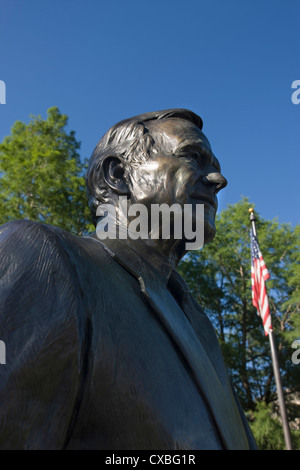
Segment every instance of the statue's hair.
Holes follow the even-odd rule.
[[[108,201],[108,189],[102,173],[102,163],[105,157],[110,156],[114,156],[120,158],[127,167],[133,167],[145,161],[150,158],[150,151],[154,144],[154,141],[145,125],[148,121],[172,118],[178,118],[192,122],[200,129],[202,129],[203,123],[201,118],[193,112],[186,109],[170,109],[161,111],[147,113],[135,116],[121,121],[110,128],[100,140],[91,155],[85,179],[86,179],[88,202],[91,211],[94,224],[96,225],[97,221],[96,212],[98,206]]]

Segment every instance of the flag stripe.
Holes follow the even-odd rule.
[[[267,293],[265,283],[270,277],[269,273],[260,251],[257,239],[254,234],[252,227],[250,234],[251,242],[251,274],[252,296],[252,303],[254,307],[256,307],[258,314],[261,318],[264,326],[265,335],[269,335],[269,330],[272,329],[271,318],[269,306]]]

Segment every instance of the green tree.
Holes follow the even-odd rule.
[[[82,234],[92,229],[86,195],[84,177],[85,163],[81,162],[79,154],[80,143],[76,140],[74,130],[68,133],[65,129],[69,118],[60,112],[57,107],[52,107],[47,112],[47,119],[43,119],[39,116],[32,116],[28,124],[18,121],[12,126],[11,135],[4,138],[0,146],[0,223],[2,224],[10,220],[22,218],[58,226],[75,234]]]
[[[217,233],[215,239],[202,250],[191,252],[182,260],[179,269],[197,300],[204,308],[215,327],[232,381],[237,391],[244,410],[254,412],[260,402],[276,407],[277,394],[274,381],[269,342],[265,336],[261,320],[252,304],[251,285],[250,229],[249,212],[251,205],[246,198],[238,203],[227,207],[217,218]],[[270,279],[267,283],[268,294],[273,325],[277,345],[282,381],[287,395],[293,396],[299,388],[300,366],[295,366],[291,360],[292,350],[291,345],[294,340],[300,337],[299,318],[300,301],[299,284],[299,225],[294,229],[288,224],[280,224],[276,221],[266,221],[256,214],[257,220],[256,224],[260,247],[270,274]],[[293,420],[296,416],[294,407],[291,402],[288,406],[289,419]]]
[[[257,444],[260,449],[267,450],[281,450],[285,448],[284,436],[283,435],[281,423],[274,414],[272,404],[268,405],[262,401],[257,403],[256,410],[252,414],[251,418],[252,422],[251,427],[256,439]],[[294,449],[300,449],[300,431],[291,430],[291,435]]]

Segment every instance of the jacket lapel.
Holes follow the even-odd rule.
[[[229,449],[244,449],[248,447],[247,438],[244,431],[240,416],[229,383],[228,378],[225,384],[220,381],[215,369],[186,315],[185,316],[173,297],[167,290],[159,286],[148,278],[143,288],[148,301],[173,339],[176,345],[188,363],[194,379],[198,387],[204,396],[218,428],[225,447]]]

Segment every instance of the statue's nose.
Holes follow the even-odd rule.
[[[202,178],[203,184],[209,186],[213,185],[216,186],[216,192],[218,192],[222,189],[226,187],[228,183],[226,179],[221,173],[217,172],[211,172],[213,173],[209,173]]]

